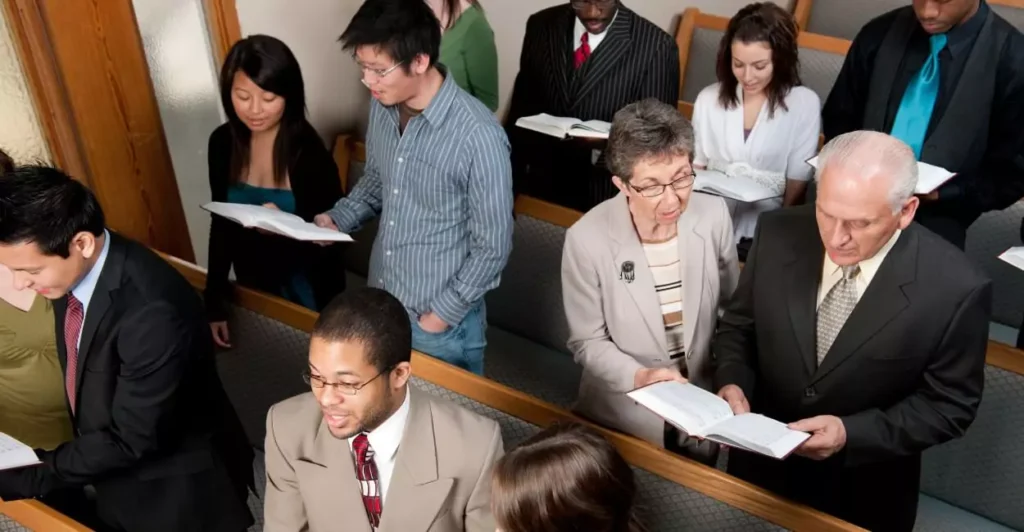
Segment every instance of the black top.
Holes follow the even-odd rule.
[[[228,274],[233,265],[238,282],[244,286],[276,294],[296,272],[301,272],[307,276],[312,286],[318,309],[324,306],[346,286],[340,245],[322,247],[316,244],[298,241],[245,228],[225,218],[212,215],[209,243],[207,286],[204,295],[209,321],[225,320],[224,301],[229,288]],[[296,206],[296,214],[310,223],[316,215],[330,209],[343,196],[337,165],[312,126],[307,123],[300,137],[297,154],[288,166],[288,175]],[[210,135],[208,151],[209,176],[212,201],[226,202],[229,185],[232,138],[228,124],[223,124]]]
[[[1008,207],[1024,196],[1024,35],[1013,29],[999,56],[995,73],[997,90],[991,107],[988,143],[982,168],[972,172],[949,168],[960,172],[958,177],[939,188],[940,199],[964,199],[980,212]],[[823,109],[823,130],[826,141],[847,132],[863,129],[866,105],[876,56],[888,32],[902,11],[910,6],[886,13],[865,25],[852,43],[841,71]],[[948,108],[969,56],[990,9],[985,2],[981,2],[980,10],[967,21],[949,31],[947,45],[940,53],[940,87],[926,136],[932,133]],[[887,103],[884,131],[890,131],[904,93],[912,78],[920,70],[930,53],[929,34],[916,24]]]

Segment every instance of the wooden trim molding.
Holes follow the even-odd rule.
[[[9,24],[40,122],[42,131],[50,151],[52,164],[90,186],[88,168],[83,155],[71,110],[55,60],[40,6],[34,0],[8,0],[3,3],[5,17]]]
[[[514,213],[545,221],[560,227],[566,228],[570,227],[584,215],[581,212],[531,197],[529,196],[521,195],[515,200]]]
[[[206,16],[210,39],[218,70],[223,62],[234,43],[242,38],[235,0],[203,0],[203,5]]]
[[[695,8],[686,8],[682,15],[676,33],[675,38],[679,55],[679,85],[678,89],[680,97],[683,93],[684,85],[688,62],[689,51],[691,46],[695,23],[700,11]]]
[[[801,48],[819,51],[837,55],[846,55],[852,43],[848,40],[830,36],[801,31],[798,36],[798,44]]]
[[[1024,0],[988,0],[988,3],[994,5],[998,5],[1016,8],[1024,9]]]
[[[986,352],[986,364],[1024,376],[1024,351],[1002,343],[990,340]]]
[[[35,500],[20,500],[11,502],[0,502],[0,512],[29,530],[52,532],[92,532],[90,529],[44,504]]]
[[[680,100],[677,104],[677,109],[683,116],[689,120],[692,120],[694,105],[693,103]]]
[[[793,9],[793,16],[800,30],[806,30],[809,20],[812,8],[813,0],[796,0]]]
[[[350,191],[348,183],[349,172],[352,160],[352,154],[353,150],[352,145],[354,138],[351,134],[341,134],[336,137],[333,149],[333,157],[338,168],[342,192],[346,194]]]
[[[723,32],[727,30],[728,24],[730,19],[725,17],[704,13],[698,12],[695,22],[695,27]]]
[[[599,431],[615,445],[630,463],[662,477],[791,530],[826,531],[858,531],[862,529],[811,508],[785,500],[765,490],[735,478],[718,470],[675,455],[636,438],[593,425],[564,410],[521,392],[465,371],[418,352],[412,352],[412,363],[414,375],[481,403],[538,426],[546,426],[559,421],[570,421],[589,425]],[[235,287],[235,300],[241,306],[297,329],[310,332],[317,313],[266,294],[242,287]],[[205,287],[205,273],[193,264],[161,254],[198,289]]]

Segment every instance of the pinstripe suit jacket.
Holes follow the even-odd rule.
[[[616,194],[601,158],[595,166],[591,158],[593,149],[604,147],[591,141],[562,141],[515,127],[517,118],[543,113],[560,116],[611,121],[615,112],[630,103],[652,96],[674,106],[678,101],[679,67],[677,46],[669,34],[622,5],[601,44],[578,71],[573,66],[573,30],[576,16],[569,3],[538,11],[528,19],[520,63],[506,125],[512,148],[513,174],[518,192],[530,194],[585,210]]]

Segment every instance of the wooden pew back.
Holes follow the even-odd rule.
[[[852,40],[867,22],[891,10],[908,5],[905,0],[797,0],[794,9],[794,13],[801,28],[816,33]],[[991,8],[1017,28],[1024,30],[1024,0],[987,0]]]

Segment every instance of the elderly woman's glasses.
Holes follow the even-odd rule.
[[[629,185],[632,189],[645,198],[653,198],[661,196],[667,188],[671,187],[675,191],[685,190],[693,185],[695,180],[696,174],[691,173],[673,181],[666,185],[663,184],[653,185],[641,188]]]

